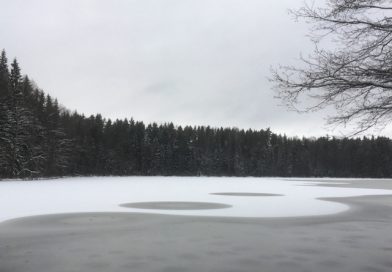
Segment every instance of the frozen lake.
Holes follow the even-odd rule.
[[[92,212],[122,212],[166,214],[195,216],[234,217],[292,217],[326,215],[346,211],[349,207],[343,204],[319,199],[334,197],[349,197],[371,195],[383,195],[392,194],[392,190],[327,187],[316,186],[317,184],[328,182],[327,184],[344,183],[344,179],[326,181],[314,179],[297,180],[293,179],[264,178],[164,177],[89,177],[87,178],[69,178],[49,180],[27,181],[0,181],[0,222],[11,219],[28,216],[67,213]]]

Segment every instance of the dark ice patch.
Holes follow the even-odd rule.
[[[169,210],[198,210],[219,209],[228,208],[233,207],[230,205],[218,203],[202,202],[137,202],[135,203],[130,203],[120,204],[121,207],[131,208],[146,209]]]

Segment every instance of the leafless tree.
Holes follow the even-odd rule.
[[[307,3],[298,10],[292,12],[297,19],[303,19],[312,25],[310,37],[315,43],[315,51],[308,57],[301,57],[302,63],[301,67],[289,66],[282,66],[273,70],[272,80],[275,84],[278,95],[289,107],[301,111],[308,111],[319,110],[329,106],[336,107],[336,115],[328,117],[328,123],[340,125],[355,124],[354,134],[361,133],[371,128],[382,128],[391,122],[392,112],[392,0],[327,0],[322,7]],[[314,102],[311,106],[303,109],[296,109],[299,103],[306,97],[312,97]]]

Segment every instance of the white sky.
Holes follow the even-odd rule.
[[[295,64],[301,52],[308,55],[313,48],[306,36],[309,26],[294,21],[286,10],[302,5],[303,0],[138,0],[28,0],[0,0],[1,11],[0,22],[0,48],[5,48],[9,58],[17,57],[23,70],[45,91],[55,97],[68,108],[86,114],[102,113],[104,117],[117,118],[132,117],[136,120],[164,122],[171,121],[179,125],[205,125],[260,129],[269,127],[275,132],[301,136],[316,136],[328,134],[340,135],[341,129],[327,130],[324,121],[325,113],[300,115],[286,110],[275,97],[267,78],[270,74],[270,68],[279,64]]]

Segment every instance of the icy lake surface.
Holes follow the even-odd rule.
[[[244,217],[290,217],[324,215],[342,212],[350,208],[346,205],[318,199],[329,197],[349,197],[367,195],[381,195],[392,194],[392,190],[364,189],[329,187],[316,186],[320,181],[310,179],[305,181],[274,178],[235,178],[173,177],[90,177],[86,178],[69,178],[50,180],[28,181],[0,181],[0,222],[11,219],[28,216],[65,213],[88,212],[134,212],[197,216]],[[328,184],[335,184],[340,182],[328,182]]]

